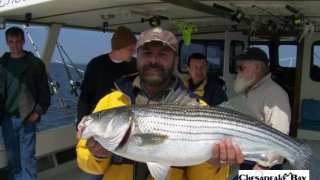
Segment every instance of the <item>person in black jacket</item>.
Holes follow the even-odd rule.
[[[208,63],[206,58],[203,54],[199,53],[194,53],[189,56],[187,63],[187,67],[188,75],[186,75],[183,79],[185,85],[193,92],[198,95],[210,106],[215,106],[227,100],[227,96],[221,86],[218,80],[218,77],[208,77],[207,72],[208,74]]]
[[[81,91],[77,107],[77,120],[76,125],[81,121],[82,117],[91,113],[100,99],[105,95],[111,92],[114,87],[114,81],[124,75],[132,74],[137,72],[136,67],[136,62],[132,56],[134,55],[136,48],[136,44],[137,40],[135,36],[130,29],[123,26],[119,26],[113,35],[111,41],[111,45],[112,51],[106,54],[101,55],[94,58],[88,63],[85,73],[84,78],[81,85]]]
[[[130,29],[123,26],[119,26],[114,33],[111,40],[111,52],[99,56],[92,59],[87,66],[85,73],[84,78],[81,85],[81,91],[77,107],[77,118],[76,127],[78,124],[85,115],[89,115],[94,109],[99,100],[114,89],[114,81],[124,75],[132,74],[137,72],[136,67],[136,63],[135,58],[131,57],[135,54],[136,48],[136,44],[137,40],[135,36]],[[91,180],[97,180],[102,179],[102,176],[96,175],[91,175]]]
[[[37,174],[35,153],[36,137],[36,124],[40,119],[41,115],[45,113],[50,105],[51,98],[45,64],[38,58],[33,55],[33,53],[25,51],[23,48],[25,41],[23,29],[16,27],[11,27],[5,31],[6,38],[6,42],[10,50],[3,55],[0,61],[0,103],[1,113],[0,120],[2,123],[2,132],[4,143],[6,149],[8,160],[9,179],[37,179]]]

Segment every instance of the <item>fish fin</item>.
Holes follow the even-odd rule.
[[[179,87],[180,88],[174,89],[176,88],[171,89],[167,96],[161,101],[161,104],[169,104],[186,105],[196,105],[200,106],[199,100],[200,98],[189,90],[190,89],[183,89]]]
[[[236,96],[227,101],[222,103],[219,105],[217,106],[222,107],[228,109],[230,109],[241,113],[254,118],[256,119],[260,119],[257,114],[256,114],[248,107],[245,95],[241,95],[243,94]]]
[[[137,134],[132,137],[134,138],[133,140],[140,146],[153,145],[157,145],[163,143],[167,138],[168,140],[168,136],[159,134],[151,133],[140,133],[142,134]]]
[[[246,153],[244,152],[245,159],[248,160],[262,163],[263,164],[265,163],[263,162],[268,162],[268,156],[265,152],[261,152],[258,151],[254,152]]]
[[[157,163],[151,162],[147,162],[147,165],[150,172],[152,176],[155,180],[165,180],[167,175],[168,175],[169,171],[171,167],[168,165],[162,165]]]

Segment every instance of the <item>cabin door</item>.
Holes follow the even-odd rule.
[[[315,31],[311,37],[306,36],[303,41],[303,42],[299,44],[300,51],[298,51],[298,60],[301,65],[301,81],[300,86],[295,86],[300,88],[300,106],[293,106],[296,107],[300,107],[300,111],[296,108],[294,108],[295,111],[299,111],[300,113],[292,113],[295,114],[299,114],[298,120],[298,131],[297,135],[299,138],[319,140],[320,132],[320,92],[319,94],[320,86],[320,33]],[[299,84],[299,81],[295,82]]]
[[[225,48],[224,55],[223,78],[226,83],[226,92],[229,98],[233,97],[236,94],[233,89],[233,85],[232,84],[234,80],[236,75],[235,62],[233,58],[231,57],[233,57],[240,54],[244,48],[248,47],[248,36],[243,34],[240,32],[225,32],[225,45],[224,50]]]

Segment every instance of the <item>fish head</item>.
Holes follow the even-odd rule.
[[[82,134],[82,138],[88,139],[92,137],[96,140],[105,148],[111,151],[117,148],[123,140],[123,139],[128,138],[132,130],[132,113],[128,108],[114,108],[111,109],[100,111],[92,114],[87,117],[85,124],[85,128]]]

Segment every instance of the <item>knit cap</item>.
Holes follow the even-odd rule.
[[[123,26],[119,26],[114,33],[112,37],[111,42],[112,50],[117,50],[128,46],[136,43],[137,41],[137,39],[131,30]]]

